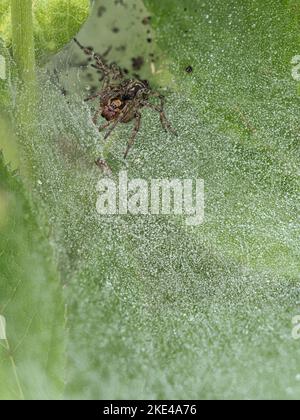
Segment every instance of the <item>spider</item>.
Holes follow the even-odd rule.
[[[140,112],[142,108],[149,108],[159,113],[162,126],[165,131],[169,131],[175,135],[178,135],[172,127],[167,118],[164,111],[164,96],[159,93],[152,90],[147,80],[131,79],[126,78],[122,70],[114,63],[108,64],[105,58],[108,52],[103,55],[95,53],[92,48],[83,46],[76,38],[74,40],[84,53],[92,58],[96,62],[92,66],[98,70],[102,76],[100,80],[103,82],[101,89],[95,94],[86,98],[85,102],[98,99],[100,103],[99,107],[94,116],[93,121],[96,126],[100,115],[107,121],[99,127],[99,131],[107,129],[104,140],[108,138],[119,123],[128,123],[134,120],[134,127],[123,156],[125,160],[129,152],[134,143],[140,128],[142,116]],[[107,168],[107,164],[103,159],[99,158],[95,163],[101,168]],[[150,102],[150,98],[157,98],[160,102],[159,106]]]

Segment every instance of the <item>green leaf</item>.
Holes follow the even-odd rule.
[[[190,106],[196,118],[190,117],[192,125],[198,120],[197,128],[210,132],[206,134],[198,133],[198,142],[195,138],[194,128],[187,133],[186,142],[187,151],[197,141],[198,169],[206,181],[208,206],[207,217],[210,221],[208,229],[214,228],[215,241],[227,253],[242,263],[260,269],[271,268],[275,271],[297,275],[299,267],[295,260],[298,248],[293,229],[294,204],[299,190],[299,181],[297,170],[299,163],[299,143],[295,139],[298,135],[297,83],[292,77],[291,59],[299,49],[299,27],[295,18],[295,7],[299,15],[299,2],[273,2],[245,1],[242,5],[219,1],[211,5],[198,1],[192,3],[188,1],[176,2],[169,1],[159,2],[145,0],[146,4],[155,16],[154,24],[157,29],[159,44],[172,60],[172,69],[180,95],[189,92]],[[192,66],[193,73],[186,73],[187,66]],[[273,224],[274,218],[279,220]]]
[[[34,33],[36,50],[36,54],[39,59],[43,60],[48,56],[55,53],[60,50],[77,34],[81,27],[88,17],[90,9],[90,0],[40,0],[33,3],[34,19]],[[10,0],[3,0],[0,9],[0,35],[5,41],[7,45],[11,45],[11,31],[10,4]]]
[[[62,292],[53,263],[53,259],[49,245],[41,231],[37,220],[26,197],[20,178],[4,165],[2,154],[0,160],[0,311],[2,330],[0,334],[0,399],[39,399],[60,398],[63,392],[64,382],[64,349],[64,310],[62,298]],[[4,320],[7,325],[4,332]]]
[[[129,41],[141,19],[151,14],[159,46],[154,52],[161,68],[151,76],[153,87],[166,87],[166,114],[180,135],[176,138],[161,129],[158,115],[143,109],[142,128],[126,165],[121,157],[132,127],[124,124],[115,130],[110,146],[109,161],[113,169],[113,179],[117,180],[119,169],[128,168],[128,177],[150,180],[154,178],[205,179],[206,216],[204,225],[188,229],[184,218],[168,216],[121,216],[101,217],[96,213],[97,185],[101,175],[93,162],[105,145],[103,137],[91,122],[91,111],[82,100],[87,94],[83,87],[79,97],[71,94],[66,98],[41,74],[43,93],[38,109],[38,128],[24,144],[24,158],[31,163],[34,201],[48,214],[51,237],[58,259],[58,266],[67,291],[68,313],[68,344],[67,397],[102,399],[200,399],[299,398],[299,342],[292,339],[292,318],[299,313],[299,177],[299,100],[296,83],[291,74],[291,58],[298,53],[298,27],[289,2],[276,0],[235,2],[228,0],[210,2],[183,0],[146,1],[148,12],[138,0],[126,1],[125,6],[104,0],[100,3],[113,13],[114,21],[123,21]],[[104,16],[99,24],[84,27],[84,36],[92,46],[102,31],[111,31],[112,20]],[[145,54],[146,28],[134,40],[137,54]],[[77,86],[87,86],[83,75],[75,69]],[[124,44],[121,32],[118,46]],[[192,65],[193,72],[185,72]]]

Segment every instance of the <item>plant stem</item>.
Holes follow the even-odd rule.
[[[14,59],[17,65],[20,80],[26,85],[34,84],[35,80],[35,57],[34,48],[33,25],[33,17],[32,0],[11,0],[12,37]]]
[[[18,132],[19,144],[22,149],[22,153],[25,157],[26,152],[30,149],[31,139],[34,135],[35,131],[36,115],[37,93],[36,67],[35,58],[34,38],[33,29],[33,0],[10,0],[11,8],[12,35],[13,53],[13,57],[16,65],[19,82],[14,121]],[[29,164],[29,160],[24,158],[20,163],[20,168],[26,176],[27,180],[30,180],[31,165]]]

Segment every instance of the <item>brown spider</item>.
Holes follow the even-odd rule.
[[[115,63],[107,64],[106,59],[102,56],[96,53],[90,48],[82,46],[78,40],[74,39],[77,44],[88,56],[92,57],[95,61],[94,67],[102,74],[102,78],[100,79],[103,83],[101,90],[95,94],[85,99],[85,101],[95,100],[99,98],[100,102],[99,108],[92,119],[96,125],[100,114],[107,122],[99,127],[99,131],[108,129],[104,137],[105,141],[108,138],[119,123],[128,123],[135,120],[133,131],[124,154],[125,160],[134,143],[141,124],[141,115],[140,110],[145,107],[149,108],[159,113],[162,126],[166,131],[168,130],[177,136],[177,134],[171,126],[164,112],[164,96],[157,92],[152,91],[148,81],[135,79],[126,79],[122,71]],[[103,159],[97,159],[96,164],[102,168],[107,169],[107,165]],[[161,101],[159,106],[149,102],[149,98],[157,98]]]

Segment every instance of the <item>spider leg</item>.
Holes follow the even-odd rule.
[[[123,72],[119,66],[115,63],[112,63],[110,67],[112,75],[112,78],[115,80],[122,79],[124,76]]]
[[[110,167],[107,163],[106,160],[100,157],[95,161],[96,166],[97,165],[104,175],[112,176],[112,171]]]
[[[99,132],[100,132],[107,128],[111,125],[112,121],[109,121],[105,123],[99,127]]]
[[[95,162],[95,163],[105,175],[111,175],[112,173],[111,169],[107,163],[106,160],[101,157],[99,157]],[[112,122],[113,121],[109,121],[100,126],[99,128],[99,132],[108,127]]]
[[[97,124],[97,122],[98,118],[101,113],[101,108],[99,108],[94,115],[93,119],[92,120],[95,125]]]
[[[112,50],[112,46],[109,46],[106,51],[102,54],[102,57],[106,57],[110,52]]]
[[[105,90],[110,84],[110,77],[108,76],[103,75],[103,77],[101,81],[103,82],[102,86],[102,90]]]
[[[94,59],[96,64],[95,64],[91,66],[102,72],[104,76],[108,77],[112,74],[113,79],[118,79],[123,77],[123,75],[122,71],[118,66],[114,65],[108,65],[106,62],[105,58],[110,51],[111,47],[108,48],[103,55],[94,52],[92,48],[84,47],[75,37],[74,40],[75,42],[83,52]]]
[[[97,94],[90,96],[84,99],[84,102],[87,102],[93,100],[97,98],[102,94],[98,93]]]
[[[164,105],[163,98],[160,99],[162,100],[161,107],[159,107],[148,102],[144,102],[143,105],[144,106],[149,108],[159,113],[160,115],[160,119],[162,126],[163,127],[165,131],[169,131],[176,136],[178,135],[175,129],[173,129],[173,128],[168,120],[164,111]]]
[[[104,75],[109,74],[110,67],[109,69],[109,67],[106,63],[104,59],[101,55],[94,52],[92,48],[88,48],[83,46],[75,37],[74,39],[75,42],[83,52],[94,59],[96,63],[96,64],[92,66],[97,68],[97,69],[102,71]]]
[[[135,141],[137,135],[140,129],[141,121],[141,114],[138,112],[137,111],[135,118],[135,125],[133,129],[131,137],[127,145],[127,147],[124,154],[124,159],[126,159],[129,152]]]
[[[110,136],[112,132],[116,127],[122,120],[126,114],[129,108],[129,105],[127,104],[119,115],[119,116],[114,122],[110,129],[107,132],[104,137],[104,141],[105,140]]]
[[[98,117],[99,117],[102,111],[101,106],[96,112],[92,120],[95,125],[97,124]],[[112,121],[107,121],[109,122],[106,122],[102,125],[99,127],[99,132],[103,131],[105,128],[109,127],[112,123]]]
[[[171,124],[167,118],[165,113],[164,110],[160,110],[160,118],[162,126],[166,128],[165,129],[173,134],[173,135],[178,136],[178,135],[177,131],[173,128]]]

